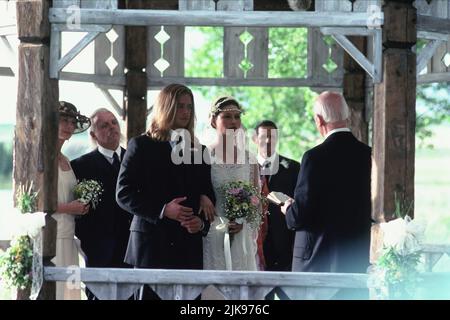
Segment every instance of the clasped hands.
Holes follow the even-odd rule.
[[[189,233],[196,233],[204,229],[204,222],[200,219],[198,215],[194,215],[193,209],[179,204],[187,199],[187,197],[180,197],[174,199],[166,205],[164,211],[163,215],[170,219],[174,220],[179,221],[182,227],[186,228]],[[203,211],[206,221],[214,222],[215,213],[215,209],[213,204],[209,198],[204,195],[200,195],[200,204],[199,213]],[[244,226],[233,221],[229,223],[229,234],[237,233],[241,231]]]
[[[204,226],[204,222],[200,218],[200,217],[194,214],[192,208],[181,205],[180,203],[186,200],[188,197],[180,197],[174,199],[166,204],[163,215],[170,219],[180,222],[181,226],[187,229],[188,233],[196,233],[202,230]]]

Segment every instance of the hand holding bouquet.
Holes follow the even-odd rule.
[[[96,207],[101,200],[101,196],[104,190],[103,189],[101,183],[95,180],[89,179],[91,180],[83,180],[76,185],[74,189],[74,194],[77,199],[81,202],[85,204],[90,204],[93,209],[96,209]]]
[[[224,207],[225,216],[228,220],[237,222],[242,224],[245,220],[254,230],[258,229],[262,221],[262,213],[261,206],[263,199],[256,188],[248,182],[240,181],[233,181],[226,184],[222,187],[225,193],[225,209]]]

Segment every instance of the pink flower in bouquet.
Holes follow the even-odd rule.
[[[256,196],[251,196],[251,201],[252,205],[257,206],[259,203],[260,202],[258,197]]]
[[[239,188],[232,188],[234,189],[230,189],[228,192],[232,195],[238,195],[241,191],[241,189]]]

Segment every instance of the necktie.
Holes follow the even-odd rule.
[[[119,171],[120,167],[120,162],[118,154],[115,151],[113,154],[113,160],[112,164],[113,168],[117,171]]]

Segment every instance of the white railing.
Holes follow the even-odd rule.
[[[325,300],[332,299],[342,289],[367,289],[368,274],[332,273],[271,272],[254,272],[190,270],[140,269],[66,268],[46,267],[44,273],[44,280],[49,281],[67,281],[73,285],[82,281],[99,298],[109,300],[126,299],[143,284],[148,284],[158,295],[162,300],[190,300],[195,299],[201,295],[201,299],[212,300],[224,299],[239,300],[263,300],[269,292],[274,292],[279,296],[293,300]],[[425,299],[450,299],[450,273],[424,273],[420,284],[418,298]],[[364,295],[364,290],[359,291]]]
[[[432,272],[434,267],[439,261],[442,258],[446,255],[450,258],[450,244],[424,244],[423,247],[423,253],[422,253],[424,257],[425,269],[428,272]],[[448,270],[445,271],[450,271],[450,264]]]

